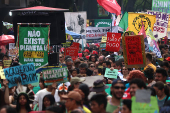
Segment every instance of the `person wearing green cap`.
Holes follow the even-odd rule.
[[[68,89],[68,91],[71,91],[76,88],[79,88],[80,83],[81,83],[86,80],[84,79],[81,78],[81,79],[78,77],[72,77],[70,82],[71,84]]]

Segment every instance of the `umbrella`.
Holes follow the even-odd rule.
[[[0,45],[6,45],[10,43],[15,43],[15,40],[13,35],[4,35],[0,36]]]
[[[98,4],[101,6],[107,11],[111,13],[113,13],[117,15],[117,16],[121,14],[121,8],[117,2],[116,0],[97,0]]]

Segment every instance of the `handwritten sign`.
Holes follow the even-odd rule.
[[[146,103],[136,102],[136,97],[134,97],[136,96],[132,97],[131,101],[132,99],[132,113],[159,113],[158,103],[156,97],[151,96],[150,99],[151,100],[150,103]]]
[[[10,67],[12,60],[3,60],[4,67]]]
[[[145,51],[144,40],[143,35],[138,35],[134,36],[126,36],[124,37],[123,35],[123,41],[122,39],[123,45],[123,52],[124,54],[123,53],[125,64],[125,66],[128,68],[145,67],[146,63],[145,61],[146,61]]]
[[[44,70],[42,71],[45,85],[51,85],[55,82],[59,83],[63,83],[68,81],[68,77],[67,79],[68,76],[67,67],[63,67],[65,68],[55,68]]]
[[[157,11],[154,11],[148,10],[147,13],[152,15],[156,15],[156,21],[153,28],[153,34],[156,39],[157,40],[163,37],[167,36],[168,23],[169,19],[169,14]]]
[[[122,56],[113,56],[115,57],[115,61],[117,61],[122,58],[124,57]]]
[[[114,52],[118,52],[120,49],[120,44],[121,34],[119,33],[115,33],[107,32],[107,38],[106,47],[106,51]]]
[[[4,72],[2,68],[2,66],[0,66],[0,73],[1,79],[6,79],[5,76]]]
[[[14,86],[17,86],[18,81],[19,82],[23,85],[25,85],[33,83],[38,82],[38,80],[35,69],[34,64],[35,63],[28,63],[30,64],[26,64],[18,66],[7,68],[4,69],[4,72],[5,76],[9,83],[8,85],[9,87],[10,88]]]
[[[86,79],[85,80],[83,83],[89,85],[87,86],[92,87],[94,82],[94,81],[99,80],[103,80],[105,78],[102,76],[89,76],[85,77],[81,77]]]
[[[9,56],[16,56],[18,54],[18,50],[15,46],[15,43],[9,43]]]
[[[117,79],[118,74],[118,70],[117,69],[111,70],[108,68],[106,68],[104,77]]]
[[[71,56],[73,60],[77,59],[78,57],[79,43],[73,42],[73,43],[70,47],[66,48],[66,52],[65,50],[66,53],[64,54]]]

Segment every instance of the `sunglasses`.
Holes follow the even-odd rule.
[[[94,66],[89,66],[92,67],[96,67]]]
[[[63,57],[58,57],[61,58]]]
[[[119,89],[125,90],[127,88],[123,86],[124,87],[115,86],[112,88]]]

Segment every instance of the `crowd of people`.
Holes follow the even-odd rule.
[[[28,113],[34,111],[43,111],[46,113],[132,113],[132,102],[131,98],[136,95],[136,91],[139,89],[147,89],[151,91],[151,95],[157,98],[159,108],[161,113],[166,113],[170,112],[170,86],[168,81],[170,74],[170,58],[169,47],[166,45],[159,45],[163,59],[164,60],[157,59],[155,54],[151,52],[146,54],[146,66],[142,68],[126,68],[124,61],[123,54],[121,50],[118,52],[109,52],[104,49],[100,49],[98,45],[93,44],[83,50],[82,50],[80,45],[78,57],[75,61],[69,56],[65,56],[63,52],[60,50],[59,59],[60,65],[67,67],[68,71],[68,82],[59,84],[55,83],[47,86],[45,85],[42,72],[40,72],[39,86],[34,88],[31,84],[25,85],[19,83],[16,87],[8,88],[8,81],[5,79],[1,79],[1,84],[0,95],[1,99],[0,104],[0,113]],[[9,57],[8,55],[0,54],[2,59],[0,62],[0,67],[5,68],[3,64],[3,60],[12,60],[11,67],[19,65],[19,57]],[[104,77],[106,68],[108,68],[111,70],[117,69],[118,71],[117,79],[109,78]],[[87,84],[83,83],[86,76],[102,76],[102,79],[95,80],[92,87]],[[105,92],[108,88],[110,92]],[[121,58],[116,59],[117,55]]]

